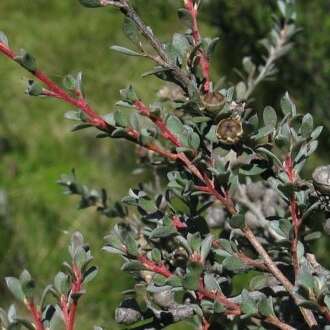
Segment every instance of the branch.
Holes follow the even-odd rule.
[[[182,145],[178,138],[168,129],[165,122],[159,117],[153,114],[151,111],[142,101],[138,100],[133,103],[133,106],[138,110],[141,115],[146,117],[150,119],[159,129],[163,137],[169,141],[174,145],[177,147],[181,147]]]
[[[294,300],[298,306],[301,302],[297,297],[294,291],[294,287],[292,283],[287,279],[281,271],[276,265],[271,258],[267,252],[260,243],[254,234],[248,226],[243,231],[244,235],[255,249],[258,253],[264,260],[269,270],[274,276],[285,288]],[[301,312],[303,315],[306,322],[310,328],[317,326],[317,322],[313,314],[310,310],[304,308],[300,308]]]
[[[190,95],[195,93],[196,89],[191,80],[178,66],[173,63],[168,55],[165,50],[163,45],[160,40],[156,37],[148,26],[144,22],[127,0],[121,0],[115,1],[103,0],[105,3],[105,5],[111,5],[120,9],[121,12],[127,17],[133,21],[137,28],[140,32],[149,42],[153,49],[155,50],[159,57],[157,58],[151,58],[159,64],[173,73],[175,79],[180,86]]]
[[[199,29],[197,18],[198,18],[198,4],[191,0],[184,0],[184,4],[186,9],[190,14],[192,19],[192,35],[195,47],[199,47],[202,41],[201,35]],[[204,79],[205,81],[203,87],[205,93],[209,93],[212,88],[212,83],[210,77],[210,68],[209,59],[204,50],[199,49],[198,53],[199,55],[199,61]]]
[[[300,218],[298,206],[294,191],[291,196],[289,207],[292,221],[293,232],[294,236],[291,242],[291,246],[292,260],[295,276],[297,277],[300,267],[299,263],[298,250],[299,235],[299,231],[302,221]],[[290,184],[294,184],[297,178],[294,168],[294,164],[291,155],[289,155],[284,162],[283,168],[288,177]]]
[[[12,60],[18,62],[22,67],[28,71],[33,75],[40,81],[45,84],[51,93],[47,96],[52,96],[57,98],[81,110],[87,117],[88,123],[102,130],[109,128],[109,126],[104,119],[95,112],[92,109],[89,105],[84,99],[80,98],[75,98],[70,95],[64,90],[57,85],[57,84],[47,77],[47,75],[41,71],[37,69],[30,69],[25,65],[18,61],[19,56],[18,58],[17,54],[4,44],[0,42],[0,52]]]
[[[65,330],[74,330],[75,321],[78,304],[77,298],[73,296],[77,294],[81,291],[81,290],[83,278],[82,277],[81,271],[78,266],[73,265],[74,279],[72,284],[70,296],[73,301],[71,306],[70,307],[69,311],[67,329]]]
[[[286,21],[282,28],[279,32],[279,36],[276,40],[276,44],[274,46],[270,46],[269,51],[268,57],[266,61],[261,70],[256,78],[249,77],[248,84],[248,88],[244,96],[244,99],[248,99],[254,91],[259,84],[274,73],[274,63],[287,52],[290,47],[290,43],[289,45],[288,42],[291,36],[289,34],[289,29],[290,25]]]
[[[31,314],[35,325],[35,329],[38,330],[45,330],[44,326],[42,322],[42,317],[41,313],[37,308],[33,301],[31,300],[30,300],[25,303],[25,304],[28,310]]]

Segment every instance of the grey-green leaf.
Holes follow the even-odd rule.
[[[10,291],[15,297],[17,299],[20,301],[24,301],[25,297],[25,295],[23,291],[21,282],[16,278],[14,277],[6,277],[5,279],[7,286]]]
[[[114,45],[109,48],[113,50],[129,56],[142,56],[141,54],[137,52],[127,48],[120,46]]]

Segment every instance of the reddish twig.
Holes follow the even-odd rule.
[[[195,5],[193,0],[184,0],[184,4],[187,11],[188,10],[192,18],[192,35],[194,42],[194,46],[197,47],[200,45],[202,40],[201,35],[199,29],[198,22],[197,17],[198,19],[198,6],[196,3]],[[202,71],[203,76],[205,80],[203,87],[205,93],[210,93],[211,89],[210,68],[209,59],[205,52],[201,49],[199,49],[198,54],[199,63]]]
[[[35,325],[35,329],[38,330],[45,330],[42,320],[42,315],[32,300],[30,300],[25,303],[28,310],[31,314]]]
[[[182,147],[182,145],[178,138],[168,129],[165,122],[159,117],[152,113],[150,109],[142,102],[142,101],[138,100],[133,103],[134,107],[138,110],[140,114],[150,119],[159,129],[163,137],[168,140],[177,147]]]
[[[77,294],[81,291],[83,278],[82,275],[81,270],[75,265],[73,265],[73,269],[74,277],[73,282],[71,288],[71,292],[70,292],[72,303],[69,310],[68,317],[67,329],[65,330],[74,330],[76,315],[78,304],[77,298],[72,296]]]
[[[197,295],[202,298],[206,298],[215,301],[217,301],[222,304],[228,308],[228,314],[233,315],[239,315],[238,311],[240,311],[239,305],[232,302],[221,293],[211,292],[205,289],[203,281],[201,281],[197,290]],[[144,267],[148,270],[162,275],[167,278],[171,277],[173,274],[167,268],[164,264],[159,265],[154,262],[150,260],[145,256],[139,256],[138,259]]]
[[[79,98],[75,98],[70,95],[64,90],[58,86],[55,82],[48,78],[46,74],[39,70],[32,71],[28,70],[31,74],[35,76],[38,80],[45,84],[49,90],[48,92],[48,96],[52,96],[57,98],[73,106],[78,108],[86,115],[88,119],[88,123],[103,130],[109,127],[105,120],[94,111],[92,109],[86,101],[86,100]],[[12,60],[16,61],[17,57],[16,53],[4,44],[0,42],[0,52],[2,53]]]
[[[264,320],[268,323],[273,325],[277,327],[281,330],[296,330],[296,328],[292,327],[289,325],[283,322],[274,315],[270,315]]]
[[[299,262],[298,251],[299,231],[301,223],[301,219],[299,214],[299,210],[296,198],[294,192],[293,192],[290,199],[289,209],[290,211],[294,236],[291,242],[292,263],[294,268],[295,276],[297,276],[300,267]],[[285,159],[283,166],[284,170],[288,177],[288,179],[291,184],[294,184],[297,179],[297,176],[294,169],[294,164],[292,159],[290,155]]]

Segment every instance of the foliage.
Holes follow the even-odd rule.
[[[252,106],[251,98],[259,84],[276,76],[276,62],[292,48],[291,40],[297,30],[295,24],[296,15],[293,1],[278,0],[278,16],[269,35],[262,43],[266,51],[261,65],[256,65],[250,57],[243,58],[241,81],[233,85],[223,80],[216,84],[211,80],[210,59],[219,39],[202,38],[198,25],[199,1],[186,0],[177,15],[189,29],[184,33],[175,33],[170,41],[162,43],[142,20],[128,0],[79,0],[82,5],[91,8],[108,6],[118,8],[125,16],[123,31],[132,43],[132,48],[113,46],[113,50],[128,56],[147,58],[156,65],[143,76],[154,76],[167,83],[159,93],[160,99],[149,105],[145,104],[131,85],[123,90],[115,111],[101,116],[87,103],[82,86],[82,75],[67,75],[63,89],[41,71],[38,61],[26,51],[15,53],[9,46],[5,34],[1,35],[0,52],[30,72],[35,80],[28,80],[27,95],[61,100],[77,109],[66,113],[66,118],[75,121],[74,131],[95,127],[99,132],[97,137],[128,140],[137,146],[142,163],[154,169],[155,183],[141,183],[118,202],[112,202],[104,189],[92,190],[78,183],[74,175],[63,176],[59,182],[69,194],[80,195],[80,208],[96,206],[99,213],[119,221],[105,239],[104,251],[121,256],[123,260],[122,270],[131,274],[135,281],[134,288],[124,292],[124,299],[116,311],[116,322],[132,329],[161,329],[183,320],[189,320],[198,328],[207,330],[218,327],[260,329],[270,326],[281,329],[324,328],[330,319],[329,302],[329,274],[308,251],[308,242],[319,237],[319,233],[312,232],[303,221],[316,209],[329,210],[329,167],[317,168],[312,182],[301,177],[302,168],[317,147],[322,128],[314,125],[312,114],[300,115],[288,92],[283,96],[279,110],[266,105],[260,118]],[[96,267],[86,267],[92,259],[88,248],[84,244],[81,234],[75,233],[71,245],[72,265],[67,265],[68,273],[58,273],[54,285],[47,290],[55,295],[55,303],[45,305],[43,297],[38,304],[30,292],[33,285],[30,275],[25,271],[20,278],[7,277],[7,285],[16,298],[24,303],[33,318],[34,325],[18,317],[13,307],[1,314],[4,328],[22,326],[39,330],[56,328],[55,317],[60,314],[67,330],[74,329],[76,311],[83,284],[96,273]],[[243,273],[251,278],[249,286],[235,293],[234,281]],[[220,210],[216,220],[209,216],[216,208]],[[265,200],[271,190],[272,198],[265,206]],[[161,179],[166,182],[162,188]]]

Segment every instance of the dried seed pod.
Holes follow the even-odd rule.
[[[238,116],[234,116],[236,117],[231,117],[221,120],[218,125],[217,130],[217,136],[220,141],[225,144],[231,145],[235,144],[239,142],[243,134],[243,129],[240,117]]]
[[[320,200],[321,204],[321,209],[330,212],[330,165],[326,165],[328,166],[321,166],[315,169],[312,175],[314,188],[315,188],[316,193]]]
[[[219,110],[224,106],[225,102],[225,97],[219,92],[213,92],[203,95],[201,98],[202,103],[204,108],[209,111],[215,111]]]
[[[115,319],[117,323],[122,324],[129,325],[134,323],[138,321],[142,318],[142,316],[140,312],[134,309],[130,308],[129,308],[120,307],[115,310]]]

